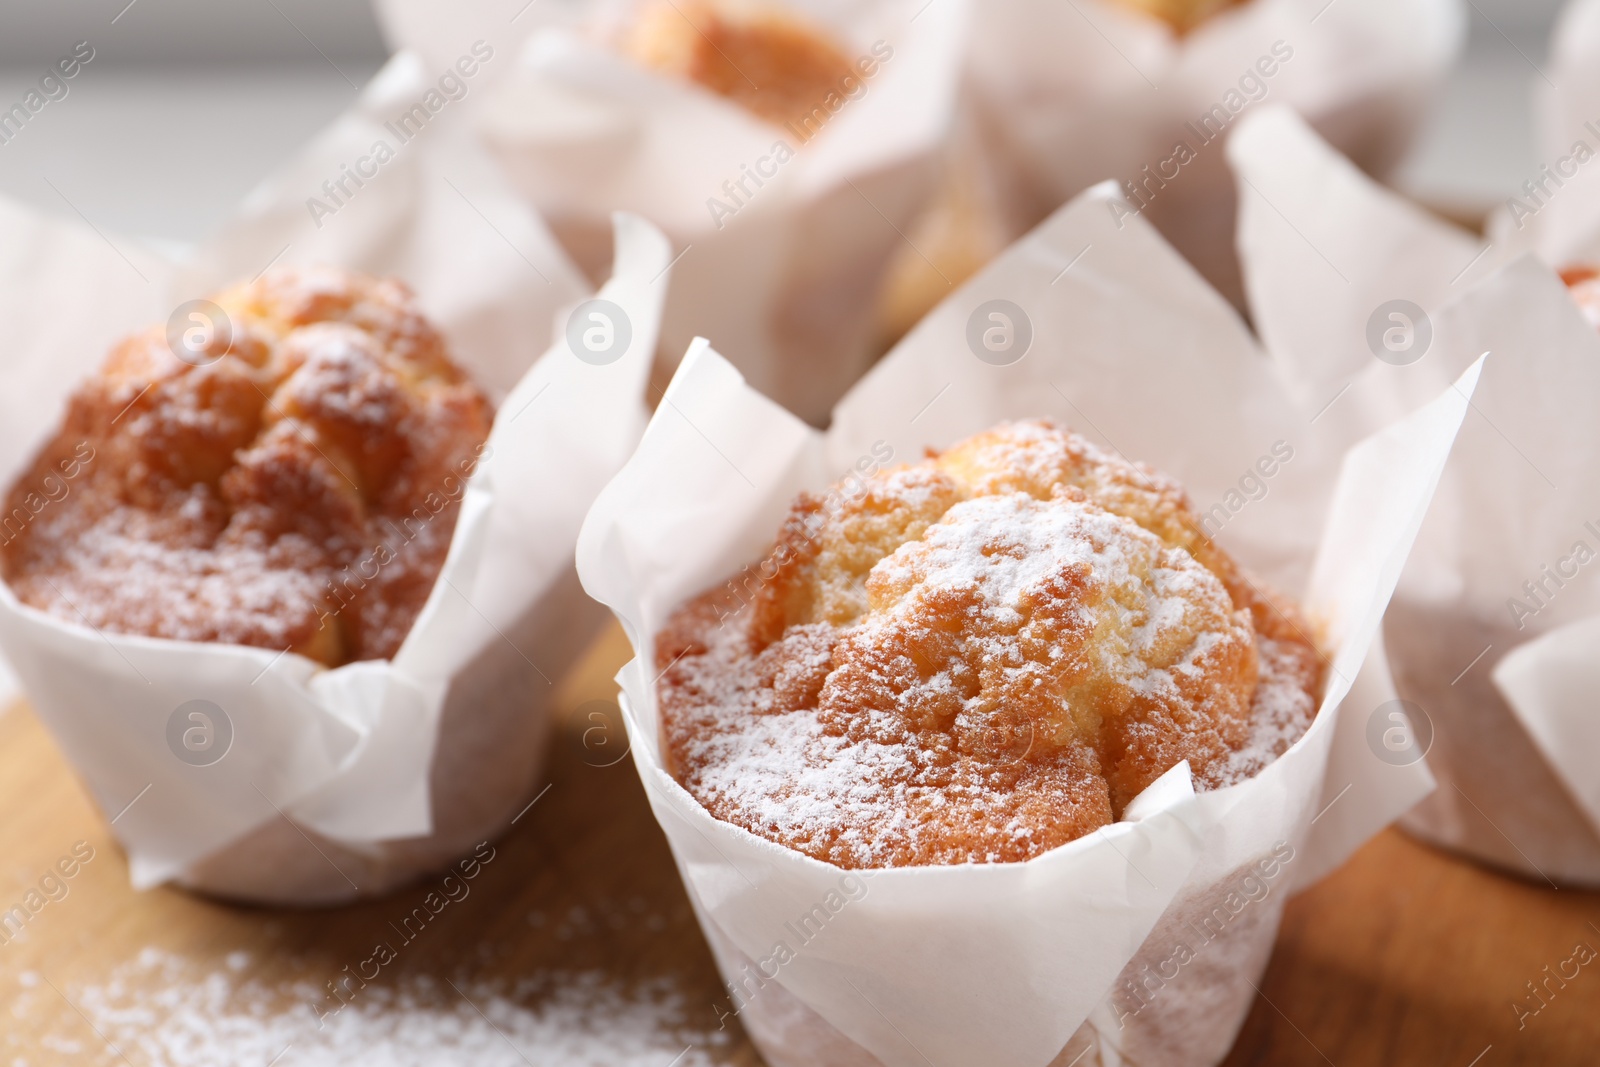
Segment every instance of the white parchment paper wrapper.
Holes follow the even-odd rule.
[[[1253,0],[1214,16],[1181,38],[1166,23],[1130,10],[1112,0],[995,0],[973,21],[969,65],[973,95],[981,111],[985,153],[997,163],[1016,234],[1077,192],[1107,177],[1140,184],[1150,218],[1200,270],[1236,302],[1242,299],[1232,245],[1235,193],[1215,133],[1262,100],[1291,103],[1346,153],[1377,174],[1392,168],[1408,146],[1424,110],[1465,40],[1465,6],[1455,0]],[[1163,167],[1181,141],[1197,153],[1193,160]],[[1207,132],[1199,130],[1201,119],[1217,104],[1225,109]]]
[[[1424,766],[1389,766],[1366,745],[1367,711],[1386,697],[1361,666],[1470,396],[1476,369],[1421,410],[1346,451],[1294,410],[1269,363],[1232,310],[1142,219],[1116,221],[1117,192],[1107,184],[1072,202],[940,306],[840,403],[829,433],[819,434],[755,391],[703,340],[689,351],[633,458],[599,497],[581,532],[577,559],[586,590],[618,614],[638,655],[619,675],[638,769],[730,988],[746,982],[740,1018],[772,1064],[1066,1063],[1092,1045],[1101,1063],[1210,1064],[1223,1057],[1247,1011],[1287,894],[1322,875],[1433,786]],[[820,489],[887,445],[901,462],[1012,417],[1051,415],[1114,448],[1183,479],[1201,510],[1228,497],[1275,441],[1293,450],[1264,493],[1227,519],[1220,538],[1261,576],[1304,598],[1334,655],[1323,706],[1305,737],[1251,781],[1195,796],[1182,763],[1131,805],[1128,820],[1024,863],[851,872],[864,886],[807,942],[785,926],[854,885],[841,871],[714,819],[662,769],[652,639],[676,607],[765,550],[796,492]],[[980,362],[968,346],[968,327],[991,299],[1013,300],[1032,329],[1031,347],[1007,367]],[[1143,964],[1170,958],[1177,938],[1189,938],[1198,957],[1158,989],[1144,1011],[1128,998]],[[1277,849],[1287,856],[1256,903],[1233,908],[1228,895]],[[1184,931],[1215,908],[1230,917],[1209,944]],[[794,957],[773,966],[780,941]]]
[[[1351,439],[1420,404],[1485,351],[1492,353],[1464,428],[1388,617],[1389,652],[1400,697],[1416,702],[1433,725],[1429,761],[1442,787],[1404,820],[1419,835],[1539,879],[1600,884],[1600,741],[1592,731],[1600,682],[1600,590],[1580,573],[1600,547],[1600,428],[1600,341],[1550,269],[1531,256],[1500,266],[1515,249],[1478,241],[1375,185],[1285,111],[1254,115],[1229,146],[1234,164],[1253,187],[1242,195],[1239,241],[1254,318],[1306,412]],[[1397,326],[1378,310],[1398,298],[1425,311],[1413,341],[1426,350],[1406,366],[1379,361],[1368,343],[1369,320],[1380,319],[1378,331]]]
[[[577,584],[571,557],[582,515],[637,442],[645,422],[644,392],[671,252],[663,236],[639,219],[618,217],[617,275],[600,293],[629,316],[633,343],[611,364],[581,362],[559,334],[587,287],[537,218],[496,179],[493,166],[462,128],[442,122],[401,146],[382,124],[424,92],[429,81],[416,57],[402,54],[380,73],[353,108],[251,197],[237,219],[180,265],[7,206],[4,309],[11,324],[4,362],[4,455],[14,475],[58,421],[65,392],[102,360],[114,336],[167,315],[179,302],[259,273],[271,263],[329,262],[407,281],[462,363],[499,403],[488,455],[466,488],[450,552],[431,597],[395,658],[327,670],[308,660],[267,650],[103,633],[28,609],[0,585],[0,643],[32,702],[111,822],[139,888],[171,880],[226,896],[279,903],[321,903],[380,892],[459,855],[506,825],[533,793],[546,731],[545,703],[568,653],[598,622]],[[169,717],[188,700],[210,700],[220,711],[215,737],[228,747],[208,766],[191,766],[169,746]],[[335,215],[314,220],[304,201],[386,135],[396,153]]]
[[[526,36],[517,57],[493,60],[516,67],[501,79],[480,120],[482,133],[518,188],[541,212],[579,261],[591,266],[608,255],[607,227],[612,210],[633,211],[662,227],[681,255],[663,325],[663,350],[676,358],[697,333],[722,345],[753,384],[808,419],[821,420],[874,356],[875,304],[887,265],[931,194],[959,83],[967,0],[788,1],[785,6],[824,29],[853,61],[892,48],[856,98],[847,100],[809,141],[786,127],[772,125],[707,89],[651,72],[622,55],[609,39],[637,5],[615,0],[534,4],[510,21],[518,6],[481,0],[465,7],[466,24],[509,43]],[[420,36],[452,34],[420,0],[388,0],[380,6],[392,39],[408,43]],[[753,169],[777,172],[757,188],[743,177]],[[728,193],[724,183],[747,181],[744,193]],[[780,142],[795,158],[775,163]]]

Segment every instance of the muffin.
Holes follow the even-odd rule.
[[[1560,276],[1586,319],[1592,325],[1600,330],[1600,266],[1585,263],[1568,266],[1560,271]]]
[[[1220,788],[1253,775],[1292,744],[1314,717],[1324,663],[1297,608],[1258,584],[1204,534],[1180,484],[1152,470],[1115,457],[1048,421],[1006,423],[916,463],[795,501],[770,554],[758,565],[679,609],[656,639],[660,710],[668,770],[715,817],[841,868],[1023,861],[1114,822],[1134,797],[1179,762],[1187,759],[1198,789]]]
[[[1247,0],[1114,0],[1120,5],[1166,21],[1180,34],[1189,32],[1208,19],[1226,9],[1247,2]]]
[[[891,261],[879,299],[878,314],[882,336],[889,345],[907,333],[953,291],[995,258],[1008,244],[998,193],[979,158],[972,153],[953,152],[947,162],[934,200],[919,219]]]
[[[118,343],[100,370],[72,394],[60,428],[9,492],[0,571],[20,601],[55,616],[106,631],[293,651],[328,666],[393,657],[425,604],[448,550],[466,481],[484,452],[492,418],[491,403],[459,368],[403,283],[323,267],[278,269],[216,296],[214,306],[177,327],[201,331],[169,342],[170,328],[154,327]]]
[[[773,6],[725,0],[661,0],[643,9],[623,41],[625,52],[643,65],[667,75],[696,83],[775,125],[787,125],[809,136],[830,116],[829,97],[840,99],[854,92],[861,82],[849,58],[820,30]],[[822,111],[820,122],[813,114]]]

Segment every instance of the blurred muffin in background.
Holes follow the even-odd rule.
[[[980,160],[969,153],[952,153],[947,160],[936,198],[905,237],[892,261],[879,298],[877,311],[881,347],[888,349],[946,297],[998,255],[1008,244],[995,189]]]
[[[832,94],[843,94],[858,77],[849,57],[820,29],[778,6],[738,0],[657,0],[643,9],[623,41],[624,51],[642,65],[667,75],[694,82],[775,125],[800,124]]]
[[[1180,34],[1187,33],[1211,17],[1228,8],[1248,2],[1248,0],[1114,0],[1117,4],[1166,21]]]
[[[1580,310],[1593,327],[1600,330],[1600,264],[1574,264],[1561,270],[1560,275]]]

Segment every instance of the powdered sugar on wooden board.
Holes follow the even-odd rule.
[[[678,992],[660,980],[629,988],[597,972],[542,973],[513,985],[423,976],[366,986],[351,1003],[319,1020],[310,1004],[326,1005],[325,991],[309,982],[271,988],[243,976],[250,961],[246,953],[231,954],[223,968],[206,968],[169,953],[149,948],[100,983],[57,991],[33,973],[24,974],[12,1013],[57,1012],[61,1021],[44,1045],[73,1063],[162,1067],[453,1067],[710,1067],[708,1048],[727,1042],[727,1033],[686,1026],[687,1008]],[[43,1067],[43,1061],[11,1056],[6,1067]],[[64,993],[76,1012],[61,1002]]]

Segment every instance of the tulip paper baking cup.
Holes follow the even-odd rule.
[[[1276,373],[1229,305],[1140,219],[1122,217],[1124,205],[1109,182],[1073,201],[940,306],[838,405],[830,432],[821,435],[755,391],[703,340],[689,351],[634,456],[599,497],[580,534],[577,565],[586,589],[620,617],[637,655],[619,675],[637,767],[729,986],[729,1003],[771,1064],[1209,1064],[1221,1060],[1247,1013],[1287,895],[1325,873],[1433,786],[1424,766],[1387,761],[1367,743],[1370,714],[1390,696],[1361,668],[1469,400],[1477,367],[1424,407],[1347,449],[1293,408]],[[1182,763],[1137,799],[1122,822],[1023,863],[843,871],[716,820],[662,768],[652,641],[674,609],[765,549],[797,491],[818,491],[867,456],[909,460],[1009,418],[1048,415],[1181,479],[1222,542],[1259,576],[1302,597],[1332,658],[1323,703],[1307,734],[1255,778],[1196,795]],[[1275,448],[1290,456],[1267,480],[1258,461]]]
[[[873,72],[816,102],[818,119],[804,129],[768,123],[709,90],[644,69],[611,46],[627,16],[645,4],[587,1],[575,5],[532,5],[516,22],[529,36],[515,65],[484,104],[480,129],[517,188],[536,206],[581,263],[603,262],[607,222],[613,209],[632,211],[662,227],[680,252],[663,326],[663,351],[677,355],[698,332],[717,337],[752,383],[808,419],[819,420],[867,367],[873,352],[876,301],[890,260],[931,194],[960,76],[960,47],[968,0],[877,0],[845,5],[814,0],[791,0],[785,6],[829,32],[847,56]],[[391,0],[383,6],[392,37],[408,42],[437,24],[416,0]],[[468,19],[511,30],[506,16],[490,20],[480,4],[468,4]]]
[[[1530,256],[1501,267],[1505,251],[1446,225],[1365,178],[1287,112],[1257,115],[1230,146],[1235,166],[1254,188],[1242,198],[1239,243],[1255,319],[1304,410],[1349,441],[1418,406],[1485,350],[1491,354],[1469,416],[1389,612],[1386,629],[1395,683],[1441,787],[1402,823],[1419,836],[1537,879],[1600,885],[1600,733],[1595,732],[1595,694],[1600,687],[1600,591],[1585,573],[1600,550],[1600,428],[1600,339],[1551,270]]]
[[[239,646],[166,640],[97,631],[33,610],[0,585],[0,643],[34,707],[84,780],[128,854],[136,888],[171,881],[224,896],[270,903],[319,904],[376,894],[459,856],[506,825],[533,794],[547,731],[546,702],[562,664],[601,620],[579,589],[571,557],[582,515],[635,446],[646,422],[644,393],[671,254],[663,236],[639,219],[618,217],[616,272],[592,306],[577,273],[536,218],[494,178],[494,168],[472,142],[444,124],[402,147],[330,217],[313,218],[304,201],[382,138],[385,117],[421,95],[427,82],[415,57],[400,56],[382,72],[354,107],[248,201],[241,217],[180,265],[6,207],[0,221],[26,252],[7,259],[7,413],[5,451],[15,471],[51,431],[67,391],[102,359],[111,338],[223,283],[259,274],[270,262],[329,262],[407,281],[459,360],[500,404],[485,457],[465,487],[452,545],[429,600],[395,658],[328,669],[296,655]],[[573,348],[565,328],[574,305],[608,314],[616,343],[607,352]],[[23,408],[19,391],[48,380]]]
[[[1364,167],[1381,174],[1398,162],[1466,37],[1465,7],[1455,0],[1255,0],[1221,10],[1185,36],[1176,36],[1165,22],[1128,9],[1116,0],[994,0],[973,20],[968,63],[971,91],[984,133],[983,150],[993,162],[1017,234],[1077,192],[1110,176],[1131,184],[1130,198],[1230,299],[1242,300],[1232,245],[1235,196],[1219,144],[1240,114],[1266,100],[1290,103]]]

